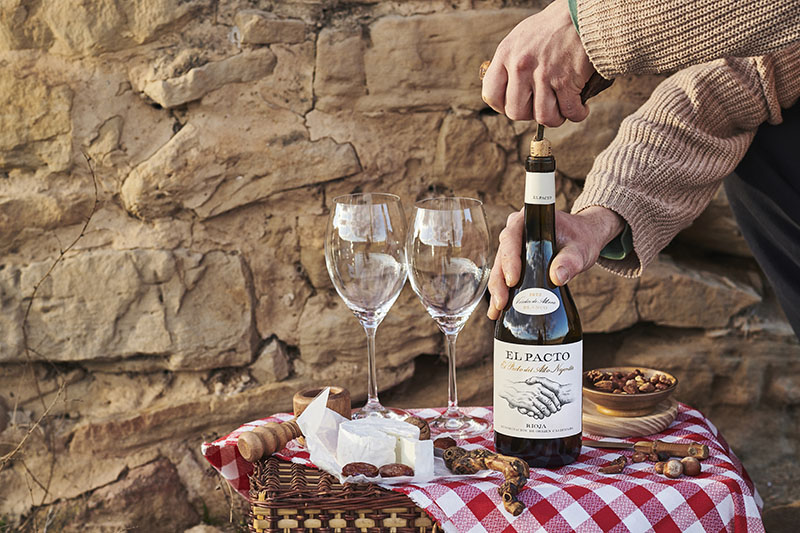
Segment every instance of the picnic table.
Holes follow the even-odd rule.
[[[601,474],[597,469],[620,455],[631,456],[632,450],[598,449],[584,446],[576,462],[556,469],[532,468],[528,482],[518,496],[527,509],[515,517],[505,511],[497,489],[504,479],[500,473],[473,479],[443,480],[417,484],[383,485],[386,489],[403,493],[447,532],[576,531],[651,531],[664,532],[765,531],[760,513],[762,502],[745,469],[714,425],[700,412],[684,404],[679,404],[677,418],[661,433],[629,440],[694,441],[708,446],[711,454],[702,464],[701,476],[672,479],[655,473],[651,462],[629,463],[621,474]],[[279,413],[266,418],[246,423],[228,435],[202,446],[202,452],[211,465],[245,498],[249,498],[249,476],[253,471],[253,465],[242,458],[236,447],[238,435],[268,422],[285,421],[294,417],[288,413]],[[294,441],[275,455],[287,461],[313,466],[305,449]],[[457,439],[457,444],[467,449],[483,447],[494,451],[493,432],[466,439]],[[488,407],[466,407],[468,414],[492,420],[492,409]],[[430,418],[437,416],[443,409],[410,409],[417,417]],[[602,437],[584,434],[585,438],[597,439]]]

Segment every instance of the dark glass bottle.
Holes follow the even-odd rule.
[[[548,141],[542,139],[531,142],[531,155],[526,159],[525,216],[522,257],[522,275],[517,285],[509,290],[509,301],[496,323],[494,347],[494,417],[496,452],[523,458],[533,467],[556,467],[573,462],[578,457],[581,448],[582,380],[582,331],[578,314],[568,288],[555,286],[548,275],[550,265],[557,252],[555,226],[555,162]]]

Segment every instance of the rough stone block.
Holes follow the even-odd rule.
[[[335,361],[366,361],[366,338],[362,326],[336,293],[321,292],[308,300],[300,321],[300,358],[305,362],[316,364],[329,363]],[[410,287],[406,287],[378,329],[376,344],[376,360],[379,367],[398,367],[413,359],[418,353],[434,353],[441,340],[441,333],[427,314]]]
[[[409,198],[414,200],[421,191],[429,186],[436,147],[435,140],[442,123],[444,113],[389,113],[367,114],[345,111],[334,114],[324,113],[315,109],[306,115],[306,122],[312,140],[320,140],[329,137],[340,143],[349,142],[357,152],[362,171],[358,181],[365,181],[368,188],[380,176],[384,187],[404,199]],[[413,203],[405,205],[408,214]],[[353,190],[345,190],[341,193],[349,193]]]
[[[235,23],[240,32],[241,43],[251,45],[281,43],[299,43],[306,39],[306,25],[302,20],[294,19],[282,19],[269,12],[252,9],[238,11],[235,17]]]
[[[288,355],[285,348],[280,341],[276,339],[272,339],[265,345],[258,354],[256,359],[249,367],[250,373],[257,382],[261,384],[265,384],[283,380],[290,375],[291,366]]]
[[[65,55],[99,55],[150,41],[167,32],[179,29],[193,14],[209,5],[209,0],[154,0],[146,2],[126,2],[118,3],[113,0],[101,0],[90,2],[79,0],[65,0],[56,2],[47,2],[43,4],[42,15],[54,37],[53,51]]]
[[[313,90],[315,51],[314,42],[306,41],[295,45],[276,44],[270,47],[277,59],[277,63],[271,75],[264,78],[257,83],[259,92],[264,99],[281,107],[285,107],[298,114],[304,115],[312,108],[314,99]]]
[[[122,359],[147,355],[161,357],[163,368],[201,369],[229,365],[245,364],[250,361],[253,335],[251,289],[245,276],[241,256],[219,252],[203,254],[180,251],[148,250],[126,251],[101,250],[81,253],[65,259],[41,285],[34,300],[28,324],[29,344],[50,361],[80,361],[96,359]],[[15,296],[2,300],[4,311],[0,317],[0,329],[4,338],[18,339],[12,345],[16,349],[1,351],[0,358],[4,361],[25,361],[21,343],[22,311],[33,288],[52,263],[44,262],[2,273],[2,293]]]
[[[121,187],[121,197],[126,209],[140,218],[150,219],[169,215],[178,209],[189,209],[202,218],[213,217],[238,207],[255,203],[281,191],[291,190],[340,178],[358,172],[361,168],[352,146],[338,144],[330,139],[310,142],[301,117],[287,110],[279,108],[258,108],[238,91],[217,94],[217,98],[240,97],[237,108],[228,113],[222,108],[198,116],[185,126],[151,157],[133,169]],[[221,131],[227,132],[223,137],[213,134]]]
[[[487,129],[477,117],[461,117],[455,114],[447,114],[440,129],[437,142],[436,155],[433,168],[439,182],[456,190],[467,189],[492,190],[497,187],[499,178],[505,169],[505,154],[499,146],[490,140]]]
[[[584,333],[616,331],[630,327],[640,319],[635,304],[635,294],[638,284],[638,280],[628,279],[617,276],[606,271],[597,265],[570,281],[569,286],[579,311]]]
[[[366,83],[363,55],[367,45],[360,32],[323,27],[318,36],[314,84],[314,93],[316,97],[316,108],[321,111],[336,112],[350,107],[355,99],[366,94]]]
[[[486,107],[480,97],[480,82],[478,78],[478,67],[484,58],[491,58],[497,45],[505,34],[521,20],[532,14],[531,9],[505,9],[464,11],[404,17],[388,16],[382,17],[368,27],[372,46],[364,52],[364,68],[369,96],[358,100],[359,109],[378,111],[410,109],[437,109],[464,108],[476,110]]]
[[[162,458],[148,464],[132,469],[123,479],[95,491],[88,499],[85,514],[82,521],[87,529],[91,529],[93,525],[106,528],[111,525],[121,528],[139,528],[146,524],[148,531],[170,533],[184,529],[198,522],[200,517],[187,500],[187,493],[174,466],[166,459]]]
[[[65,84],[50,85],[33,76],[17,76],[13,69],[8,70],[0,79],[0,108],[4,109],[0,116],[0,167],[5,173],[13,169],[34,170],[41,167],[45,167],[52,172],[64,171],[69,167],[72,147],[70,113],[73,97],[73,90]]]
[[[661,255],[659,262],[650,265],[643,274],[636,295],[636,304],[641,320],[676,327],[699,327],[710,328],[726,326],[732,317],[744,309],[760,302],[762,298],[751,286],[711,271],[706,271],[678,264]]]
[[[133,70],[131,81],[133,86],[164,108],[172,108],[199,99],[208,93],[231,83],[254,81],[269,75],[275,67],[276,57],[267,47],[250,51],[246,50],[234,56],[193,68],[184,74],[173,78],[159,79],[153,68],[141,70]]]
[[[53,35],[48,25],[43,19],[40,11],[33,10],[26,0],[10,0],[0,5],[0,50],[10,50],[40,48],[45,50],[53,43]]]

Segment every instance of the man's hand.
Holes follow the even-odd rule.
[[[575,215],[556,210],[557,244],[560,250],[551,263],[549,274],[551,282],[561,287],[578,274],[594,265],[602,248],[621,232],[624,226],[624,220],[613,211],[599,206],[592,206]],[[522,211],[513,213],[508,217],[507,224],[500,234],[500,242],[488,284],[491,300],[487,314],[490,319],[496,320],[508,302],[508,287],[514,286],[519,280],[521,272],[521,255],[524,221]]]
[[[587,117],[589,111],[581,102],[580,93],[594,71],[570,17],[567,0],[556,0],[544,10],[522,21],[499,44],[483,80],[482,98],[490,107],[514,120],[534,120],[538,123],[550,127],[559,126],[567,119],[577,122]]]

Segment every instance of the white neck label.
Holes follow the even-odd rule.
[[[526,172],[525,203],[530,204],[546,205],[555,203],[555,172]]]

